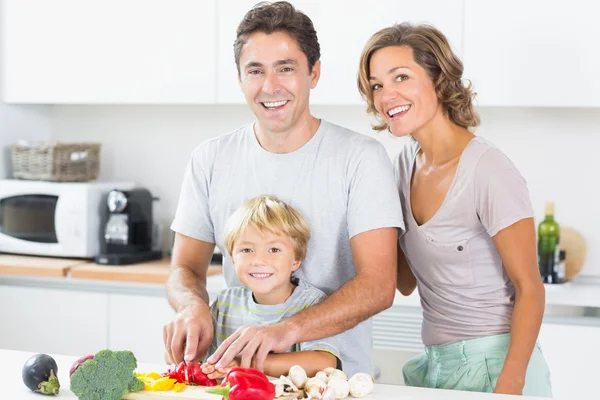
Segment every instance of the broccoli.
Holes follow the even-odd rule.
[[[126,393],[133,391],[139,391],[144,389],[144,383],[137,378],[133,373],[137,365],[136,359],[132,352],[128,351],[120,351],[102,350],[95,355],[94,358],[86,361],[74,371],[71,376],[70,387],[71,391],[81,400],[121,400]]]

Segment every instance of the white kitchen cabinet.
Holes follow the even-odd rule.
[[[0,348],[35,352],[80,355],[96,352],[107,347],[107,295],[103,293],[95,293],[66,290],[12,286],[0,286],[0,319],[1,323],[0,334]]]
[[[164,362],[163,326],[174,317],[175,313],[169,305],[165,297],[119,294],[109,294],[109,321],[108,340],[109,348],[116,350],[130,350],[135,354],[138,362],[143,362],[159,364]]]
[[[154,103],[185,104],[215,103],[216,0],[207,1],[187,0],[170,1],[120,0],[89,1],[71,0],[4,0],[3,21],[3,45],[4,101],[8,103],[93,103],[148,104]]]
[[[322,66],[320,83],[314,88],[311,104],[362,104],[356,82],[360,55],[365,44],[376,31],[391,24],[406,21],[431,23],[445,33],[458,54],[462,56],[463,0],[428,0],[415,2],[406,0],[380,0],[368,3],[339,0],[321,1],[300,0],[291,2],[310,17],[316,29],[320,44]],[[244,103],[244,98],[239,87],[233,49],[237,26],[245,14],[257,2],[253,0],[236,0],[225,2],[218,2],[218,56],[217,80],[218,84],[217,102],[222,103]]]
[[[560,7],[542,0],[521,1],[517,0],[494,1],[466,0],[464,50],[465,77],[473,81],[479,105],[490,106],[600,107],[600,76],[600,53],[596,51],[600,30],[600,26],[597,22],[598,4],[582,0],[570,1],[568,5]]]
[[[554,397],[561,399],[581,399],[588,398],[597,391],[597,375],[596,360],[600,359],[600,347],[597,342],[600,337],[600,326],[579,325],[572,323],[556,323],[544,322],[541,328],[539,339],[542,351],[550,369]]]

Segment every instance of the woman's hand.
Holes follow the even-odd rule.
[[[502,371],[499,377],[495,388],[493,393],[502,394],[521,395],[523,394],[524,380],[522,377],[520,378],[504,371]]]

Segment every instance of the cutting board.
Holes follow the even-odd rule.
[[[587,256],[587,246],[584,237],[578,232],[572,228],[568,227],[561,227],[560,232],[560,248],[565,250],[566,252],[565,268],[566,280],[570,280],[576,277],[581,271],[585,263]]]
[[[86,279],[104,280],[128,282],[165,284],[169,275],[170,261],[169,257],[164,259],[121,266],[115,266],[101,265],[93,263],[79,266],[71,270],[71,278]],[[208,276],[215,275],[222,273],[222,266],[210,266],[208,272]]]
[[[89,263],[89,260],[55,258],[12,255],[0,255],[0,274],[17,275],[43,277],[63,277],[67,275],[70,269],[76,266]]]
[[[142,391],[129,393],[122,398],[125,400],[221,400],[223,396],[207,393],[205,391],[205,387],[195,386],[189,386],[181,392],[167,391],[158,392],[154,391]],[[294,400],[303,398],[302,392],[297,392],[299,393],[277,397],[276,400]]]

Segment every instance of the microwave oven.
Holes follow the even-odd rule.
[[[113,189],[129,190],[135,187],[135,183],[99,182],[60,182],[13,180],[0,180],[0,252],[20,254],[61,257],[92,258],[99,254],[101,223],[101,203],[103,196]]]

